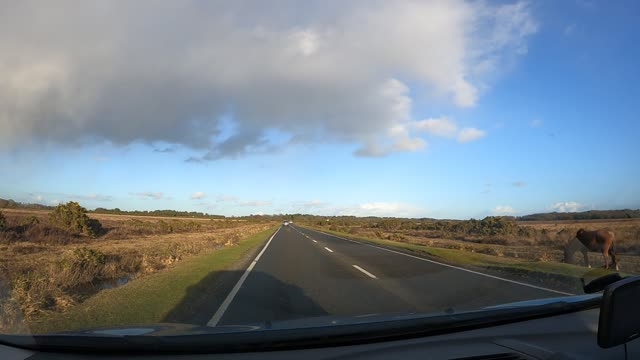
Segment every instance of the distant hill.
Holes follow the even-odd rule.
[[[584,220],[609,219],[640,218],[640,209],[632,210],[634,209],[624,209],[622,210],[592,210],[581,212],[566,212],[560,213],[558,212],[542,213],[533,214],[517,217],[517,220],[522,221],[543,221],[566,220]]]
[[[40,204],[30,203],[25,203],[17,202],[13,200],[9,199],[0,199],[0,208],[17,209],[29,209],[46,210],[50,210],[55,207]]]

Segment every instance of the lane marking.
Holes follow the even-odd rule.
[[[282,227],[279,227],[274,234],[270,237],[268,241],[261,251],[252,262],[232,289],[221,305],[211,319],[208,321],[207,326],[211,327],[215,327],[218,323],[231,303],[244,282],[254,267],[273,239]]]
[[[326,250],[332,253],[333,253],[333,250],[329,249],[328,247],[324,247]]]
[[[318,242],[314,239],[311,240],[315,243],[316,243]]]
[[[343,240],[359,244],[376,248],[385,251],[409,257],[423,261],[450,268],[470,273],[503,281],[528,287],[568,296],[573,296],[574,294],[525,283],[500,277],[479,272],[452,265],[447,264],[424,258],[412,255],[378,246],[353,240],[311,229],[305,229]]]
[[[371,278],[376,279],[377,279],[377,277],[369,272],[362,268],[357,265],[354,264],[353,267],[362,272]]]

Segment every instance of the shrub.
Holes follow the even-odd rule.
[[[91,249],[86,247],[82,247],[74,250],[73,252],[74,262],[77,266],[82,267],[96,267],[100,265],[104,265],[106,261],[106,257],[103,253],[98,250]]]
[[[50,221],[53,225],[69,231],[73,233],[83,234],[93,237],[97,236],[101,229],[101,225],[99,221],[94,219],[90,219],[87,215],[87,210],[76,202],[69,202],[66,204],[59,204],[49,215]]]
[[[58,264],[55,274],[51,277],[51,281],[55,283],[60,287],[65,289],[69,289],[79,285],[89,283],[101,278],[104,269],[107,262],[107,256],[98,250],[85,247],[81,247],[73,250],[65,255]]]
[[[6,226],[6,218],[2,212],[0,210],[0,230],[4,230],[4,229]]]
[[[27,216],[22,219],[21,221],[21,225],[28,228],[39,224],[40,223],[39,219],[35,216],[31,215],[32,216]]]

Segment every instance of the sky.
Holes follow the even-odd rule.
[[[132,210],[174,209],[226,215],[297,213],[340,215],[457,218],[640,207],[639,164],[640,49],[636,44],[640,28],[640,4],[635,1],[579,1],[347,1],[246,1],[212,2],[204,1],[6,2],[0,15],[0,170],[0,197],[49,205],[74,200],[91,209],[98,207]]]

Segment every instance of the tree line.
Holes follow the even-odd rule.
[[[124,215],[147,216],[172,217],[208,218],[211,219],[223,219],[226,217],[222,215],[212,215],[200,212],[190,211],[179,211],[166,209],[164,210],[140,211],[130,211],[122,210],[118,208],[111,209],[101,208],[97,208],[91,213],[106,214]]]
[[[621,210],[592,210],[581,212],[570,212],[562,213],[556,212],[532,214],[519,217],[516,220],[523,221],[548,221],[571,220],[587,220],[610,219],[640,218],[640,209],[632,210],[634,209],[625,209]]]

